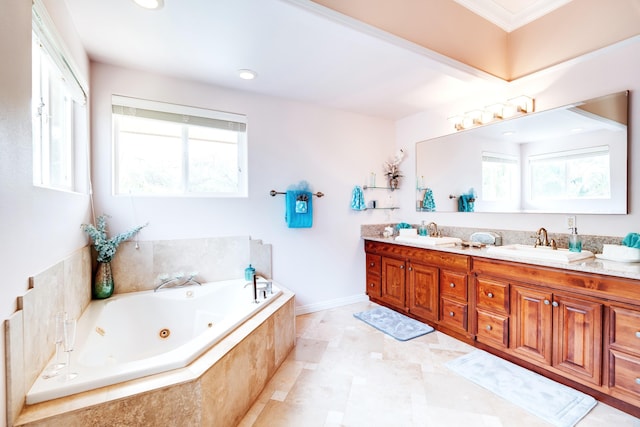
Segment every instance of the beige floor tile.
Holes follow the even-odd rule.
[[[296,346],[241,423],[240,427],[315,427],[525,427],[547,427],[548,423],[452,372],[444,366],[449,361],[475,349],[471,346],[437,331],[406,342],[397,341],[353,317],[353,313],[373,308],[375,304],[366,302],[296,317],[298,340]],[[640,427],[640,420],[602,403],[598,404],[576,427]]]

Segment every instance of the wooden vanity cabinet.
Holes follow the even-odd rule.
[[[371,300],[406,313],[420,320],[434,324],[442,323],[449,330],[467,333],[467,314],[468,300],[467,277],[470,266],[470,260],[467,256],[442,252],[434,250],[370,241],[364,241],[367,260],[367,293]],[[370,292],[376,287],[371,285],[377,278],[376,271],[370,272],[379,256],[380,262],[380,294]],[[447,313],[447,317],[443,319],[442,313]]]
[[[365,240],[367,258],[367,291],[371,300],[407,313],[416,318],[433,324],[437,329],[478,347],[492,352],[594,396],[640,418],[640,280],[499,260],[488,258]]]

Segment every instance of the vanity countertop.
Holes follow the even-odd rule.
[[[550,261],[526,260],[525,259],[487,252],[487,248],[465,247],[459,245],[451,246],[426,247],[422,245],[396,241],[393,237],[386,238],[382,237],[366,236],[361,236],[365,240],[439,251],[486,258],[550,267],[580,272],[598,274],[631,279],[640,280],[640,263],[627,263],[611,261],[596,258],[568,263],[562,263]]]

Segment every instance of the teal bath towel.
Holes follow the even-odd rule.
[[[285,201],[285,218],[288,228],[311,228],[313,221],[312,198],[312,193],[307,191],[294,191],[290,190],[286,192]]]

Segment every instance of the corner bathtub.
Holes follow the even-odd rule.
[[[41,374],[26,395],[26,404],[33,404],[86,391],[178,368],[185,367],[277,297],[281,292],[274,284],[272,293],[255,305],[253,301],[253,286],[244,287],[246,280],[229,280],[188,287],[120,294],[105,300],[92,301],[78,321],[76,346],[72,354],[71,371],[80,374],[68,382],[61,381],[60,375],[44,380]]]

